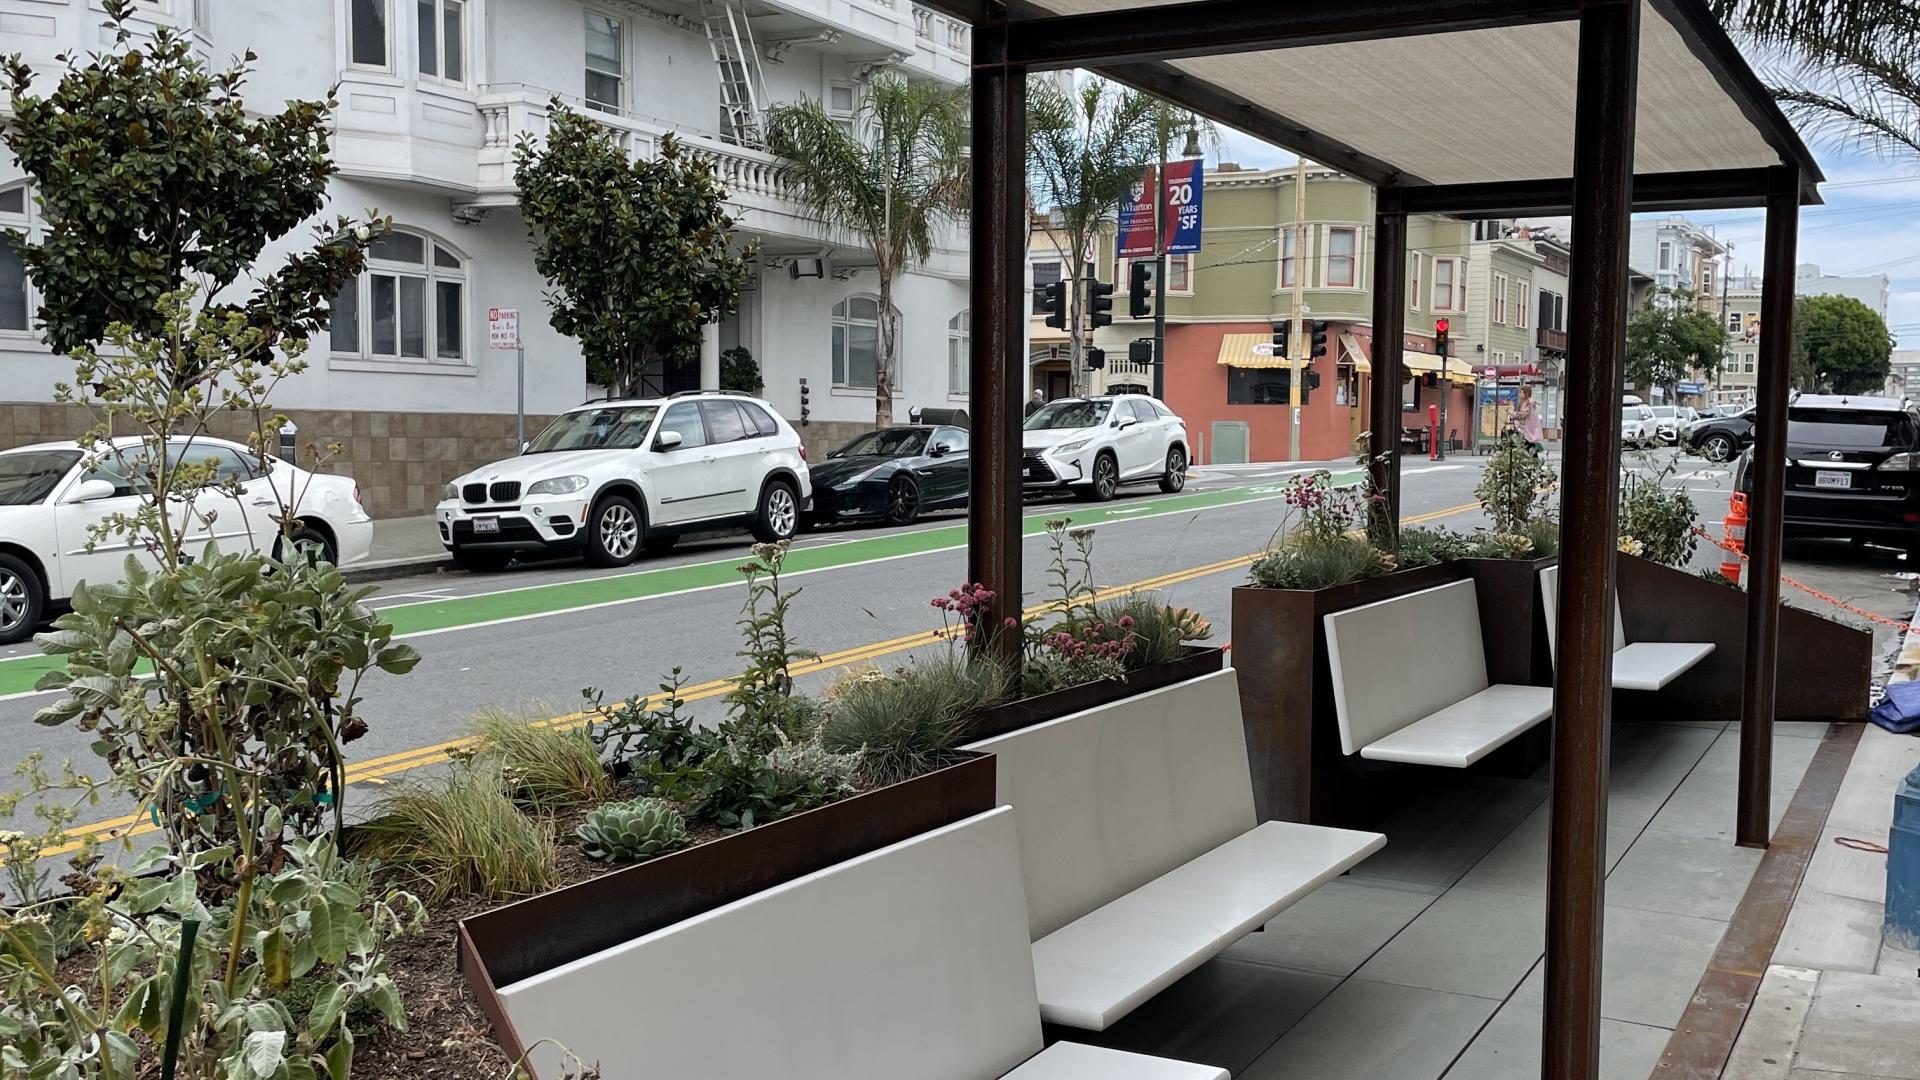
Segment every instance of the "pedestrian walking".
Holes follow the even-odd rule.
[[[1522,385],[1519,390],[1518,401],[1509,419],[1511,430],[1537,455],[1543,450],[1542,425],[1533,397],[1531,386]]]
[[[1047,402],[1043,391],[1035,388],[1024,408],[1023,418],[1030,417]]]

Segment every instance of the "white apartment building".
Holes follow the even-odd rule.
[[[488,349],[488,310],[517,307],[525,355],[525,408],[530,427],[592,395],[576,343],[552,330],[512,183],[514,144],[544,132],[551,97],[592,111],[632,154],[654,155],[667,132],[714,167],[740,220],[740,242],[756,244],[761,256],[738,313],[711,328],[698,369],[661,373],[663,390],[716,385],[720,351],[745,346],[760,364],[767,398],[797,424],[803,378],[809,388],[808,444],[817,449],[871,425],[879,313],[873,263],[849,237],[829,235],[782,192],[777,159],[757,146],[757,115],[770,103],[813,97],[852,117],[865,84],[882,69],[958,87],[968,75],[966,27],[904,0],[142,0],[140,19],[191,31],[203,57],[218,67],[249,48],[258,55],[244,95],[259,110],[340,87],[333,152],[339,170],[325,214],[390,213],[396,226],[308,355],[310,369],[275,396],[300,427],[302,444],[337,439],[377,514],[416,513],[430,506],[448,476],[512,450],[517,397],[516,354]],[[966,406],[966,229],[950,228],[932,259],[894,284],[898,331],[895,414],[920,406]],[[12,255],[0,247],[0,445],[71,436],[85,424],[46,403],[73,366],[49,352],[30,326],[36,299]],[[61,51],[93,52],[112,45],[96,0],[0,0],[0,51],[20,53],[53,84]],[[39,224],[28,184],[0,152],[0,224],[33,231]],[[305,244],[304,226],[287,239]]]
[[[1661,218],[1636,219],[1631,223],[1629,264],[1651,273],[1655,288],[1691,291],[1702,309],[1718,309],[1717,297],[1721,284],[1716,278],[1716,260],[1730,250],[1706,228],[1695,224],[1683,215],[1674,214]]]

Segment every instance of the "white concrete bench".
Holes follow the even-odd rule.
[[[1102,1031],[1150,997],[1385,845],[1384,835],[1288,823],[1259,823],[1255,812],[1235,672],[1231,669],[974,744],[969,748],[996,755],[999,797],[1017,812],[1040,1013],[1049,1022]]]
[[[1324,616],[1330,672],[1343,753],[1375,760],[1459,768],[1468,767],[1552,715],[1552,688],[1488,683],[1474,581],[1465,580]]]
[[[499,990],[507,1014],[524,1044],[553,1039],[613,1080],[680,1078],[707,1080],[1116,1080],[1229,1080],[1226,1070],[1061,1042],[1043,1051],[1013,811],[1002,807],[785,884]],[[561,1076],[561,1053],[550,1044],[533,1051],[539,1076]]]
[[[1712,653],[1716,646],[1712,643],[1656,642],[1627,642],[1616,592],[1613,615],[1613,668],[1612,685],[1618,689],[1641,690],[1659,690]],[[1557,659],[1556,635],[1557,631],[1558,565],[1541,570],[1540,583],[1551,654]]]

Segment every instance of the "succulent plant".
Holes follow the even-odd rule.
[[[669,851],[685,843],[687,837],[686,822],[682,813],[666,800],[651,797],[603,805],[590,812],[576,831],[584,855],[595,860],[623,862],[637,861]]]

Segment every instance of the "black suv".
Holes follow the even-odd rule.
[[[1920,414],[1905,402],[1888,398],[1802,394],[1793,399],[1788,414],[1784,516],[1787,536],[1846,538],[1887,544],[1907,550],[1910,562],[1920,563]],[[1752,493],[1752,450],[1741,459],[1735,478],[1739,490]]]
[[[1684,427],[1680,433],[1679,442],[1713,462],[1726,462],[1752,444],[1754,409],[1750,407],[1734,414],[1704,418]]]

